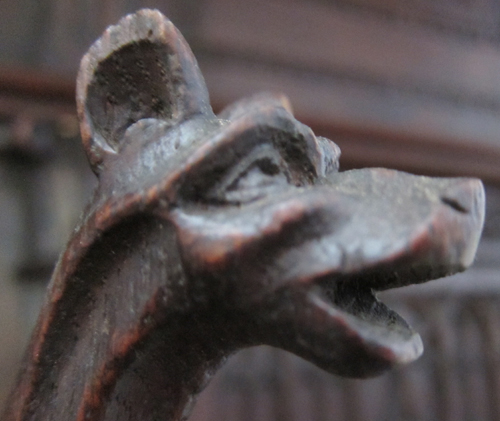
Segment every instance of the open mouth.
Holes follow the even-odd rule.
[[[426,265],[415,266],[400,264],[391,269],[382,266],[374,269],[368,269],[363,272],[350,275],[328,275],[320,277],[314,281],[314,284],[309,293],[325,303],[334,307],[350,315],[373,325],[379,325],[397,331],[411,329],[404,319],[377,299],[377,293],[383,291],[431,281],[440,278],[454,274],[464,269],[458,264],[454,266],[445,265],[441,266],[437,265],[430,266]]]
[[[418,358],[423,353],[423,346],[421,338],[401,316],[387,306],[377,298],[377,292],[429,281],[458,272],[460,268],[440,268],[425,266],[415,267],[410,265],[408,269],[399,271],[395,270],[390,271],[385,268],[372,269],[362,273],[345,276],[333,275],[321,276],[308,286],[306,294],[308,304],[313,307],[325,329],[329,324],[331,330],[342,331],[345,340],[349,342],[354,352],[358,347],[371,356],[376,360],[384,361],[389,365],[408,363]]]
[[[328,306],[332,306],[341,311],[359,320],[372,326],[377,326],[397,332],[404,335],[411,329],[407,322],[394,311],[389,308],[377,298],[376,293],[372,288],[361,283],[354,279],[339,281],[330,278],[323,279],[310,290],[310,294]]]

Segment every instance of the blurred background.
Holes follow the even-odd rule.
[[[311,126],[316,133],[336,141],[342,149],[341,169],[381,165],[421,174],[481,177],[486,184],[488,204],[485,230],[474,267],[467,272],[435,283],[383,294],[383,300],[404,315],[423,336],[425,355],[416,363],[373,380],[361,381],[340,379],[324,373],[304,361],[283,352],[264,347],[247,350],[231,358],[202,395],[191,419],[198,421],[285,421],[500,420],[500,1],[491,0],[1,0],[0,11],[0,408],[6,399],[39,308],[52,268],[96,182],[88,167],[80,143],[74,103],[74,82],[81,56],[104,29],[125,14],[143,7],[155,7],[167,15],[184,34],[194,51],[207,82],[215,111],[243,96],[264,90],[281,91],[289,96],[298,119]]]

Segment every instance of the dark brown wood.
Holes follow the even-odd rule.
[[[474,23],[477,34],[481,34],[485,28],[485,20],[478,19],[476,15],[487,16],[494,21],[498,12],[491,12],[496,6],[490,1],[468,4],[456,2],[401,2],[369,0],[303,1],[284,0],[247,2],[238,0],[207,0],[205,5],[196,40],[196,52],[213,99],[225,104],[256,91],[273,89],[285,92],[290,98],[297,116],[308,124],[319,123],[321,127],[346,128],[360,135],[344,140],[345,159],[358,165],[367,161],[363,153],[375,156],[376,165],[392,166],[399,156],[398,169],[409,163],[412,170],[428,173],[430,165],[425,164],[438,157],[444,161],[448,158],[439,145],[446,145],[452,152],[463,147],[490,151],[495,161],[475,165],[476,175],[491,180],[498,178],[498,168],[500,121],[497,117],[500,109],[498,67],[500,55],[497,44],[480,36],[463,36],[468,24],[460,25],[461,16]],[[393,145],[401,139],[416,139],[417,154],[402,150],[407,144],[395,145],[401,153],[393,154]],[[447,21],[456,28],[437,30],[429,21]],[[483,162],[480,152],[471,154],[466,167]],[[368,133],[376,138],[370,148],[357,139]],[[395,142],[384,142],[379,133],[387,133]],[[455,173],[451,165],[444,165],[449,174]],[[373,145],[379,145],[374,155]]]
[[[497,72],[500,66],[498,60],[500,54],[495,45],[489,42],[466,42],[463,38],[444,36],[425,27],[404,25],[402,21],[379,18],[375,15],[367,13],[353,13],[348,10],[332,6],[329,2],[311,2],[287,0],[278,0],[271,2],[260,0],[251,3],[233,0],[207,0],[199,31],[200,43],[208,48],[229,53],[236,57],[263,58],[270,64],[284,63],[295,69],[307,68],[327,75],[334,74],[344,77],[344,81],[362,80],[376,82],[387,85],[411,87],[445,97],[446,93],[466,103],[474,98],[479,102],[494,102],[498,108],[499,85]]]
[[[473,40],[479,37],[488,39],[492,41],[498,41],[499,34],[497,28],[500,10],[495,0],[483,0],[472,2],[441,0],[401,0],[333,0],[338,6],[348,11],[360,13],[370,13],[390,21],[392,20],[417,23],[428,28],[429,31],[447,34],[454,33]]]
[[[185,420],[196,396],[225,358],[239,349],[263,343],[291,351],[333,374],[355,377],[370,377],[417,358],[423,352],[420,337],[401,317],[376,299],[375,292],[439,278],[465,269],[474,258],[484,218],[484,192],[480,180],[427,178],[385,169],[369,169],[338,172],[339,148],[330,140],[317,136],[293,117],[288,101],[282,95],[261,94],[237,103],[214,116],[205,85],[191,51],[172,23],[156,11],[143,10],[110,27],[83,58],[77,84],[77,100],[83,143],[99,185],[54,272],[46,300],[26,355],[25,364],[3,419],[8,420]]]
[[[0,93],[3,95],[10,95],[21,98],[27,97],[33,100],[37,99],[42,100],[52,100],[61,103],[65,102],[70,105],[74,102],[75,88],[74,83],[68,78],[64,76],[51,73],[31,70],[18,66],[2,66],[0,69]]]

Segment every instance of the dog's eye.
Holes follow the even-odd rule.
[[[243,203],[259,199],[284,188],[290,181],[290,175],[286,163],[282,158],[277,150],[268,145],[263,145],[252,152],[250,155],[243,159],[230,169],[226,175],[207,193],[207,199],[225,203]]]

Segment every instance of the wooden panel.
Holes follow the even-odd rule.
[[[39,0],[1,0],[0,5],[0,14],[2,21],[0,28],[0,63],[53,71],[75,77],[81,57],[107,26],[114,24],[123,16],[144,7],[157,8],[170,17],[187,36],[197,20],[199,7],[195,0]]]
[[[43,120],[57,120],[60,116],[76,114],[75,95],[75,86],[74,81],[56,74],[39,72],[19,67],[0,67],[0,118],[6,118],[12,121],[20,116],[36,121]]]
[[[452,98],[460,102],[474,100],[476,105],[493,106],[500,110],[500,51],[488,42],[479,40],[472,42],[459,38],[437,34],[424,28],[399,22],[388,21],[368,14],[352,13],[322,4],[284,0],[267,1],[259,0],[251,2],[228,0],[207,0],[199,37],[209,47],[233,54],[260,57],[268,61],[290,66],[317,70],[342,75],[350,79],[362,79],[380,84],[384,83],[406,89],[417,89],[430,95]]]
[[[56,73],[50,73],[31,70],[22,67],[4,66],[0,66],[0,93],[7,94],[20,98],[27,97],[31,99],[40,98],[51,99],[55,101],[73,103],[75,100],[75,84],[74,80],[60,75]]]
[[[22,62],[28,65],[33,65],[37,63],[40,57],[39,55],[45,39],[45,30],[49,20],[50,0],[40,0],[36,1],[26,0],[4,0],[0,2],[0,15],[2,20],[0,27],[0,60],[3,62]]]
[[[500,8],[497,0],[470,0],[466,1],[458,0],[333,0],[315,0],[317,1],[330,4],[334,3],[339,7],[350,10],[356,9],[358,13],[376,13],[386,19],[394,19],[419,23],[439,32],[454,32],[463,36],[487,38],[495,41],[499,40],[500,33],[498,23],[500,16]]]

